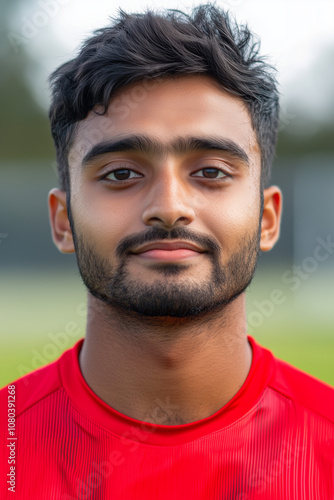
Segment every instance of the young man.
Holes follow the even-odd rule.
[[[246,335],[245,290],[253,278],[259,250],[270,251],[279,236],[282,199],[279,188],[269,185],[269,172],[274,152],[278,118],[278,95],[271,69],[261,60],[248,29],[242,29],[230,22],[227,14],[212,6],[200,6],[189,16],[179,13],[128,15],[122,12],[119,19],[87,41],[77,57],[59,68],[51,77],[53,95],[50,116],[59,167],[60,189],[53,189],[49,196],[50,217],[54,242],[62,253],[76,253],[80,273],[88,291],[87,336],[54,363],[23,378],[2,391],[3,404],[15,400],[3,438],[1,498],[10,498],[14,490],[18,499],[115,499],[119,500],[250,499],[333,500],[334,496],[334,389],[279,360]]]

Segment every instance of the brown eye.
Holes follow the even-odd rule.
[[[114,172],[113,173],[116,179],[119,180],[125,180],[129,178],[130,176],[130,170],[126,169],[121,169],[123,170],[117,170]]]
[[[212,179],[221,179],[228,176],[223,172],[223,171],[217,168],[211,167],[200,169],[194,176],[203,178]],[[202,173],[202,175],[199,174]]]
[[[128,180],[133,178],[137,178],[141,177],[141,175],[129,169],[118,169],[111,172],[107,175],[106,174],[105,179],[116,181]]]
[[[204,177],[209,178],[217,178],[218,175],[220,171],[218,169],[214,168],[205,168],[207,169],[203,169],[203,171]]]

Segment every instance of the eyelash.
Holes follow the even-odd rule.
[[[119,185],[127,183],[132,180],[142,178],[141,174],[132,169],[128,168],[128,166],[124,166],[120,165],[117,169],[112,170],[103,175],[100,180]],[[212,165],[208,166],[205,166],[195,172],[195,174],[203,171],[208,169],[215,170],[225,175],[219,178],[212,178],[201,176],[193,176],[202,179],[209,180],[210,183],[221,182],[227,179],[232,177],[231,175],[226,173],[225,171],[218,167]],[[107,179],[107,177],[113,173],[117,172],[122,170],[125,170],[131,172],[133,172],[141,176],[121,180]]]

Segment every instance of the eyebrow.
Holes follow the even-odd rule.
[[[161,156],[169,152],[179,155],[197,151],[206,151],[217,150],[225,152],[241,161],[248,166],[250,162],[247,153],[235,142],[229,139],[214,136],[212,137],[176,137],[169,145],[165,145],[163,142],[144,135],[130,135],[120,138],[101,142],[95,145],[87,152],[82,161],[82,167],[85,168],[100,156],[110,153],[121,152],[139,152],[151,156]]]

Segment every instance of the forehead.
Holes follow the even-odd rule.
[[[148,136],[156,139],[168,146],[176,137],[197,137],[215,135],[236,142],[244,149],[254,164],[260,164],[260,154],[255,132],[252,127],[249,113],[243,101],[219,87],[218,83],[210,77],[196,75],[150,80],[145,80],[134,83],[118,90],[113,96],[105,114],[97,114],[103,110],[97,108],[89,113],[86,118],[78,123],[73,144],[69,154],[69,162],[70,166],[80,164],[82,159],[93,145],[109,139],[130,134],[139,134]]]

